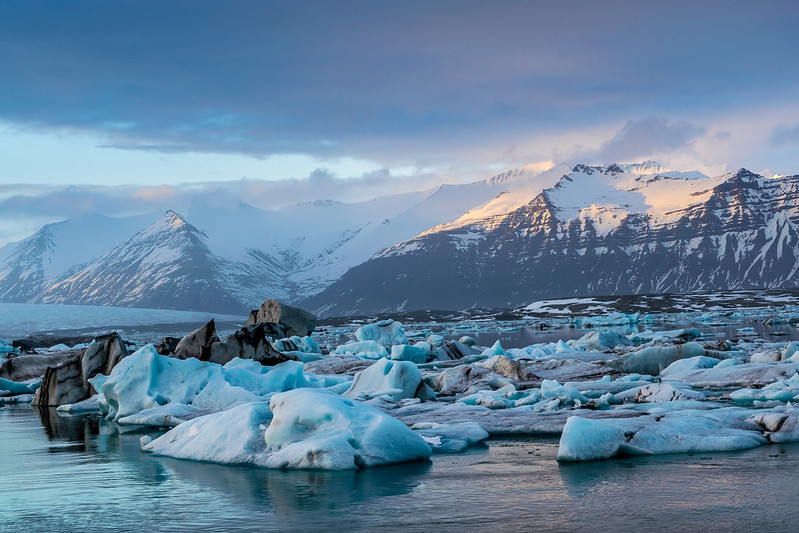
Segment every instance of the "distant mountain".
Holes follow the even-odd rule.
[[[71,276],[50,286],[34,299],[34,303],[108,305],[126,307],[171,308],[225,312],[242,312],[242,305],[229,292],[219,278],[219,272],[228,271],[230,266],[224,259],[212,254],[207,245],[207,236],[172,211],[168,211],[161,219]]]
[[[0,301],[21,303],[30,301],[51,285],[72,274],[93,260],[105,254],[121,242],[126,240],[156,217],[150,215],[122,218],[113,218],[91,213],[82,217],[43,226],[37,233],[17,243],[12,243],[0,248]]]
[[[799,286],[799,176],[766,178],[743,169],[713,178],[698,173],[670,173],[650,163],[631,165],[557,167],[531,180],[512,182],[504,193],[456,219],[382,251],[368,261],[353,268],[325,290],[301,303],[325,316],[423,309],[464,309],[474,307],[515,307],[538,299],[576,295],[607,295],[757,288],[793,288]]]
[[[523,170],[467,185],[446,185],[422,191],[377,198],[368,202],[346,203],[321,200],[301,203],[275,211],[265,211],[241,202],[193,202],[186,217],[171,211],[147,228],[155,217],[149,216],[114,220],[97,215],[44,226],[36,235],[0,249],[0,301],[109,305],[243,313],[270,297],[293,303],[319,292],[353,266],[361,263],[382,249],[409,238],[430,227],[456,218],[469,208],[498,194],[510,181],[532,170]]]

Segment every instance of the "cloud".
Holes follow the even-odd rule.
[[[694,125],[686,121],[670,121],[666,118],[650,116],[639,120],[629,120],[611,139],[600,146],[595,155],[598,162],[630,162],[645,158],[650,158],[691,149],[692,145],[697,138],[704,134],[705,129]]]
[[[302,179],[287,179],[274,181],[255,179],[158,186],[135,186],[125,185],[111,186],[77,185],[66,186],[0,185],[0,244],[21,239],[37,230],[43,224],[67,219],[90,213],[97,213],[109,216],[127,216],[152,213],[159,214],[169,209],[184,213],[189,211],[193,203],[208,205],[243,202],[261,209],[274,210],[304,202],[322,199],[328,199],[350,203],[367,201],[379,196],[419,191],[452,181],[449,176],[435,173],[419,173],[397,176],[385,168],[350,178],[342,178],[323,168],[318,168]]]
[[[772,147],[779,148],[789,146],[799,146],[799,124],[793,126],[786,124],[780,124],[774,128],[769,136],[769,142]]]
[[[799,70],[784,68],[793,62],[799,12],[778,3],[755,4],[730,0],[721,11],[717,2],[675,5],[652,1],[638,2],[633,10],[625,1],[525,2],[367,2],[264,2],[243,0],[232,5],[201,0],[163,3],[121,0],[113,3],[77,2],[42,9],[32,2],[7,2],[0,5],[0,72],[0,120],[41,128],[58,128],[96,133],[107,139],[102,145],[138,151],[240,153],[259,156],[300,153],[327,158],[347,156],[375,160],[388,167],[437,158],[448,164],[488,142],[508,146],[521,136],[561,127],[577,128],[627,116],[748,105],[752,94],[773,101],[792,98]]]

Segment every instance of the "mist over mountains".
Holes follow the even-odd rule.
[[[732,289],[795,287],[799,249],[799,176],[766,178],[743,169],[712,178],[697,172],[669,172],[653,162],[635,165],[557,166],[543,173],[525,167],[470,184],[443,186],[355,203],[328,201],[305,202],[275,211],[265,211],[240,202],[195,201],[185,213],[169,212],[123,218],[92,215],[44,226],[33,236],[0,248],[0,301],[128,306],[240,313],[255,307],[267,297],[302,305],[325,316],[433,309],[464,309],[476,307],[515,307],[540,298]]]

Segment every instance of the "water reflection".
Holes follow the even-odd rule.
[[[92,451],[92,462],[114,462],[128,474],[136,478],[135,485],[149,487],[157,493],[161,487],[164,491],[189,490],[216,493],[225,500],[236,501],[236,506],[256,513],[271,512],[281,515],[344,509],[356,502],[360,504],[386,497],[408,494],[414,491],[429,473],[431,465],[429,461],[343,472],[270,470],[256,467],[223,465],[182,460],[145,454],[139,449],[139,437],[144,434],[156,436],[163,432],[147,428],[123,426],[103,420],[97,415],[68,416],[57,412],[54,408],[34,408],[49,443],[48,452],[78,454]]]

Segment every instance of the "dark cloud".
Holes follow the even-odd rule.
[[[790,146],[795,146],[799,147],[799,124],[793,126],[785,124],[781,124],[774,128],[769,137],[769,142],[772,147],[779,148]]]
[[[673,110],[717,108],[758,99],[791,98],[799,84],[799,69],[789,69],[799,44],[799,10],[780,2],[710,1],[706,2],[546,1],[407,1],[399,2],[341,1],[276,2],[241,0],[234,3],[201,0],[96,2],[6,2],[0,5],[0,58],[0,119],[33,126],[78,128],[107,134],[108,145],[138,150],[234,152],[252,154],[305,153],[326,157],[345,155],[416,162],[421,158],[446,158],[448,154],[490,141],[509,144],[523,134],[647,114],[665,115]]]
[[[595,156],[596,160],[600,162],[629,162],[643,158],[669,154],[679,150],[690,148],[696,138],[703,134],[705,130],[686,121],[671,122],[665,118],[653,117],[647,117],[640,120],[630,120],[616,133],[614,137],[601,146]]]

